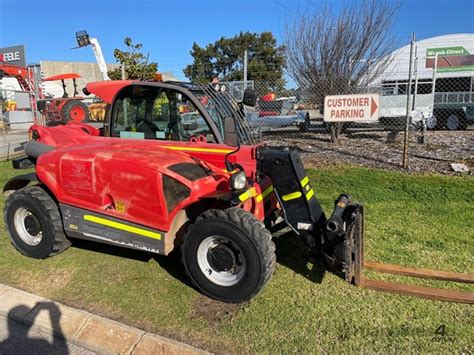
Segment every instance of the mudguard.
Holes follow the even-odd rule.
[[[21,175],[16,176],[7,181],[3,189],[3,193],[5,194],[9,191],[15,191],[27,186],[31,181],[35,181],[37,182],[39,181],[35,172],[31,172],[33,173],[29,173]]]

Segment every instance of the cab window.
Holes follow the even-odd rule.
[[[204,118],[191,101],[184,95],[174,90],[147,86],[132,86],[123,92],[114,105],[111,130],[113,136],[124,138],[183,141],[188,141],[195,139],[212,143],[218,142]]]

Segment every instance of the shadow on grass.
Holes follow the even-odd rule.
[[[168,256],[160,255],[132,249],[125,248],[117,246],[78,239],[71,239],[74,247],[97,253],[101,253],[144,262],[148,262],[153,259],[174,278],[191,287],[193,287],[185,272],[184,267],[181,261],[181,254],[179,248],[170,253]],[[322,261],[318,260],[313,263],[309,263],[308,252],[303,243],[293,233],[287,233],[280,236],[273,238],[276,248],[277,263],[285,266],[315,283],[321,283],[327,269]]]
[[[147,263],[152,259],[154,260],[173,277],[191,287],[191,282],[187,277],[180,259],[180,255],[179,248],[170,253],[168,256],[160,255],[143,251],[102,243],[79,239],[71,239],[73,247],[79,248],[93,252],[111,255],[123,258],[131,259]]]
[[[144,262],[148,262],[152,258],[152,254],[147,252],[142,251],[133,249],[125,248],[118,246],[86,240],[80,239],[71,238],[72,246],[81,249],[87,250],[92,252],[111,255],[124,258],[131,259]]]
[[[276,254],[278,263],[285,266],[294,271],[294,272],[303,276],[309,280],[316,283],[321,283],[327,270],[322,260],[317,260],[313,263],[309,263],[309,255],[306,246],[299,240],[297,236],[290,232],[272,239],[276,247]]]

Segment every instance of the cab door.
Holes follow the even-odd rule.
[[[185,90],[176,86],[163,84],[134,84],[122,90],[117,96],[112,111],[110,130],[110,136],[125,139],[137,139],[153,141],[159,146],[172,150],[179,150],[209,162],[223,169],[225,155],[236,148],[224,144],[224,130],[223,119],[217,110],[212,109],[214,104],[209,98],[198,98]]]

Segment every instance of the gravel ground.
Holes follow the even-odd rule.
[[[387,142],[388,132],[380,131],[358,132],[354,131],[347,134],[343,134],[339,145],[330,143],[330,136],[325,133],[292,133],[266,135],[263,139],[267,144],[277,146],[289,146],[299,150],[306,164],[314,166],[323,166],[343,164],[348,164],[394,170],[402,170],[402,158],[404,133],[399,133],[391,144]],[[469,167],[471,175],[474,168],[474,130],[453,132],[447,131],[435,131],[427,133],[427,142],[423,144],[416,143],[421,132],[410,132],[408,156],[409,162],[408,173],[437,173],[447,175],[460,175],[451,168],[451,163],[464,163]]]

